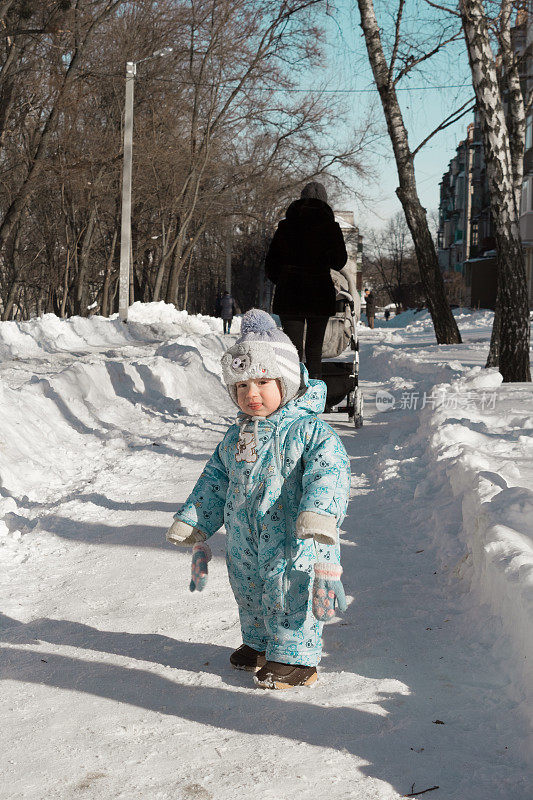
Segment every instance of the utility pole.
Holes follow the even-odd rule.
[[[132,167],[133,117],[134,80],[136,72],[136,62],[126,62],[126,84],[125,107],[122,200],[121,235],[119,286],[119,317],[121,321],[127,322],[130,286],[130,270],[131,264],[130,260],[131,242],[131,201]]]
[[[136,62],[126,61],[126,80],[124,130],[122,201],[121,232],[119,285],[119,320],[127,322],[130,293],[130,273],[132,260],[131,253],[131,203],[132,169],[133,124],[134,102],[134,81],[136,74],[137,64],[172,53],[173,47],[165,47],[151,55]]]

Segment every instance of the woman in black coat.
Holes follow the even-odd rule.
[[[293,202],[287,209],[285,219],[281,220],[270,245],[265,264],[266,276],[276,284],[272,311],[280,316],[283,329],[298,350],[300,360],[305,360],[311,378],[321,378],[321,354],[328,318],[335,314],[335,290],[329,269],[341,270],[346,265],[347,255],[342,232],[327,201],[327,194],[323,185],[317,182],[310,182],[303,188],[300,199]],[[304,334],[306,322],[307,326],[304,345]]]

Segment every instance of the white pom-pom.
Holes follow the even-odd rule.
[[[256,309],[254,308],[245,313],[241,322],[241,334],[256,333],[266,332],[267,331],[276,328],[276,324],[272,317],[266,312],[260,309]]]

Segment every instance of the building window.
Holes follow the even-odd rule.
[[[472,246],[477,246],[479,242],[479,227],[477,222],[472,223],[471,236],[471,242]]]
[[[526,124],[525,147],[525,151],[533,147],[533,114],[529,113],[526,119]]]
[[[520,209],[520,214],[524,214],[527,213],[530,207],[530,197],[529,199],[530,191],[529,192],[530,185],[530,181],[528,177],[523,181],[522,186],[521,200]]]

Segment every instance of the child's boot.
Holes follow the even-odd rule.
[[[230,655],[230,662],[233,668],[251,671],[255,671],[265,664],[265,651],[258,651],[245,644],[243,644]]]
[[[255,674],[254,679],[255,684],[261,688],[272,689],[289,689],[298,686],[309,686],[315,683],[318,677],[316,667],[299,665],[287,664],[271,661],[267,661],[263,667]]]

